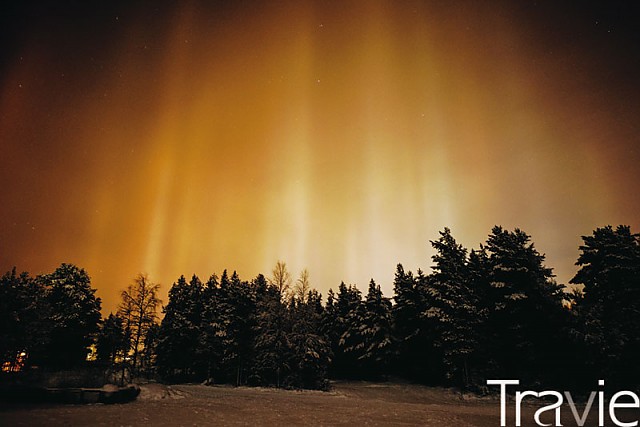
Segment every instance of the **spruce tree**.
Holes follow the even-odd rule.
[[[232,276],[235,304],[235,317],[236,321],[232,324],[237,346],[238,357],[236,361],[236,384],[246,384],[254,339],[253,335],[255,326],[253,313],[255,312],[255,298],[253,290],[248,282],[241,280],[235,270]]]
[[[291,372],[287,385],[300,388],[321,389],[328,389],[327,377],[331,351],[330,345],[327,338],[321,331],[322,308],[321,303],[321,297],[317,291],[312,289],[308,291],[307,296],[303,299],[291,299],[290,307],[291,315],[291,325],[290,342],[292,350]]]
[[[336,339],[331,345],[333,356],[333,370],[332,375],[345,378],[351,378],[360,376],[360,365],[357,358],[361,355],[361,342],[359,334],[357,330],[361,309],[362,296],[359,289],[354,285],[347,286],[343,281],[339,287],[335,303],[333,325],[335,332],[331,338]]]
[[[433,345],[432,324],[427,315],[428,308],[426,295],[427,291],[427,278],[420,269],[415,277],[410,271],[406,272],[401,264],[398,264],[394,281],[394,296],[395,304],[392,308],[394,334],[398,342],[398,356],[394,371],[399,374],[413,381],[426,382],[434,382],[435,378],[439,377],[439,359],[434,357]]]
[[[208,280],[204,286],[202,294],[202,314],[200,328],[200,344],[196,349],[195,355],[201,362],[207,381],[217,381],[222,374],[222,370],[223,338],[226,333],[226,327],[221,314],[220,294],[219,279],[214,273]]]
[[[252,334],[253,326],[251,322],[253,317],[254,303],[250,287],[246,282],[242,282],[235,270],[230,279],[225,269],[221,278],[218,299],[218,321],[223,325],[223,332],[221,337],[223,377],[227,381],[238,385],[246,383],[248,361],[253,339]]]
[[[341,334],[339,330],[339,322],[338,309],[335,294],[332,289],[329,289],[327,296],[327,300],[322,314],[320,327],[323,334],[327,338],[330,348],[332,357],[332,361],[329,367],[329,376],[334,377],[336,376],[336,355],[338,354],[339,350],[338,346]]]
[[[364,344],[359,359],[363,366],[363,370],[366,377],[378,379],[388,373],[389,366],[393,359],[395,350],[394,345],[394,339],[392,333],[392,326],[391,303],[389,298],[383,296],[380,286],[379,287],[372,278],[369,284],[368,292],[363,303],[363,312],[360,321],[360,338]]]
[[[282,299],[280,288],[273,284],[268,284],[263,292],[258,294],[256,305],[254,331],[252,374],[252,384],[281,387],[286,381],[291,369],[293,355],[290,339],[290,329],[291,323],[288,310]]]

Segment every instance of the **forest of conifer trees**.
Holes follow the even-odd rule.
[[[284,262],[278,262],[269,279],[262,274],[247,282],[234,271],[202,280],[195,275],[188,280],[183,275],[171,286],[161,322],[155,316],[157,287],[141,275],[146,297],[134,286],[124,292],[121,309],[98,323],[100,306],[85,271],[64,263],[54,274],[32,278],[26,273],[7,272],[0,280],[1,356],[10,363],[19,352],[29,354],[24,366],[66,367],[79,363],[92,339],[97,348],[97,363],[111,370],[127,369],[168,382],[190,381],[297,388],[327,389],[332,378],[383,380],[398,378],[430,385],[450,386],[466,390],[484,391],[487,379],[518,378],[524,385],[584,389],[605,377],[609,386],[637,389],[640,379],[640,237],[625,226],[599,228],[582,240],[571,293],[555,281],[553,273],[526,233],[518,229],[510,231],[496,225],[480,248],[469,250],[458,244],[447,227],[430,243],[435,251],[429,271],[407,271],[398,263],[395,274],[392,297],[385,296],[373,278],[364,294],[356,285],[340,284],[336,291],[329,290],[325,299],[311,287],[307,270],[294,283]]]

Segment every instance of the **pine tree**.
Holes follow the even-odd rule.
[[[331,352],[332,363],[329,366],[329,376],[336,377],[336,354],[340,351],[338,346],[341,334],[338,326],[340,321],[338,311],[335,294],[332,289],[329,289],[327,296],[327,300],[321,316],[320,327],[321,332],[327,339]]]
[[[391,303],[389,299],[383,296],[380,286],[376,285],[375,281],[371,278],[367,295],[363,304],[363,312],[360,321],[360,337],[363,343],[362,351],[359,357],[366,377],[377,379],[387,373],[394,356],[394,339],[392,333],[392,328]]]
[[[91,287],[90,279],[85,270],[71,264],[63,264],[52,273],[36,278],[45,288],[45,296],[48,308],[47,319],[49,323],[48,334],[48,343],[44,353],[45,363],[50,367],[63,368],[77,366],[84,362],[88,353],[88,348],[93,342],[95,335],[99,330],[101,300],[95,296],[95,289]]]
[[[236,361],[236,384],[238,385],[247,383],[248,369],[252,353],[254,327],[255,297],[253,290],[247,282],[241,281],[235,270],[232,278],[235,294],[235,316],[236,320],[233,325],[233,329],[237,346],[238,357]]]
[[[273,284],[268,284],[262,292],[258,293],[255,316],[252,373],[252,383],[271,386],[281,387],[290,373],[293,362],[292,346],[290,340],[291,322],[287,306],[283,303],[280,288]]]
[[[200,345],[203,304],[203,285],[198,277],[194,275],[188,284],[183,275],[172,286],[169,292],[169,301],[164,310],[165,315],[160,326],[159,335],[157,364],[161,374],[166,378],[194,379],[202,379],[206,372],[201,360],[198,356],[197,350]]]
[[[490,351],[496,370],[493,374],[500,378],[518,378],[527,383],[540,383],[555,376],[558,368],[556,354],[560,338],[558,325],[562,324],[564,311],[562,286],[557,284],[553,279],[552,270],[544,265],[544,256],[536,250],[528,235],[519,229],[509,232],[496,225],[488,238],[486,248],[489,255],[489,276],[490,286],[488,297],[493,302],[488,320],[488,328],[492,333],[490,340]]]
[[[640,369],[637,362],[640,358],[640,235],[632,233],[630,227],[621,225],[615,229],[610,226],[596,229],[591,236],[582,236],[584,244],[580,246],[581,253],[576,264],[581,267],[570,283],[584,285],[582,296],[575,298],[574,311],[577,315],[577,323],[575,327],[580,339],[578,345],[582,345],[585,351],[575,356],[582,358],[582,364],[593,379],[607,378],[607,384],[636,388],[640,380]]]
[[[226,327],[222,320],[220,301],[220,295],[219,280],[214,273],[206,283],[203,290],[202,318],[200,328],[200,345],[197,347],[195,355],[200,360],[206,373],[206,377],[208,381],[217,380],[218,376],[222,376],[222,367],[221,363],[223,351],[223,338],[226,333]]]
[[[328,389],[328,383],[327,376],[331,350],[327,337],[320,330],[322,315],[321,296],[313,289],[308,291],[307,296],[301,300],[292,299],[290,304],[291,322],[290,344],[293,351],[293,356],[291,362],[291,373],[288,379],[288,385],[299,388]]]
[[[218,296],[218,320],[223,326],[221,339],[222,349],[222,373],[225,380],[239,385],[246,382],[248,372],[246,370],[253,340],[252,333],[253,326],[251,322],[255,307],[255,303],[252,297],[251,290],[246,282],[242,282],[235,271],[230,279],[225,269],[221,278]]]
[[[444,375],[449,382],[467,389],[471,382],[470,369],[476,366],[470,366],[478,345],[478,335],[481,318],[480,302],[475,290],[472,286],[471,273],[468,265],[466,249],[456,242],[449,229],[445,228],[439,239],[430,243],[437,252],[432,257],[434,264],[432,273],[429,277],[428,297],[429,305],[426,316],[435,321],[434,332],[434,343],[443,360]]]
[[[469,286],[472,290],[476,298],[476,315],[478,316],[474,323],[475,335],[475,348],[473,352],[470,356],[469,365],[470,385],[482,387],[486,384],[486,380],[492,372],[496,372],[496,367],[492,365],[493,359],[490,355],[492,350],[490,340],[492,334],[488,317],[494,306],[494,302],[490,298],[491,294],[490,275],[491,270],[488,253],[483,245],[480,245],[480,249],[470,251],[467,264],[469,275]]]
[[[357,329],[359,313],[362,309],[361,305],[362,297],[360,290],[354,285],[347,286],[343,281],[339,287],[333,311],[334,318],[333,322],[334,334],[331,338],[337,339],[331,345],[333,356],[332,375],[339,377],[353,378],[361,375],[358,358],[361,354],[359,345],[360,339]]]
[[[427,277],[419,270],[415,278],[411,272],[405,272],[402,265],[398,263],[394,283],[394,296],[395,304],[392,309],[394,334],[398,342],[398,357],[395,372],[414,381],[427,382],[433,382],[439,371],[439,367],[435,367],[436,361],[433,356],[433,346],[432,327],[426,315],[428,308],[426,301],[427,285]]]

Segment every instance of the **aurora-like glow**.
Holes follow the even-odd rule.
[[[225,268],[236,269],[244,280],[270,271],[278,259],[286,261],[293,275],[308,267],[312,284],[322,292],[344,281],[364,287],[372,276],[390,296],[395,265],[400,261],[407,269],[430,268],[430,241],[446,225],[466,247],[477,247],[495,224],[525,229],[564,284],[572,276],[581,236],[604,224],[628,224],[638,232],[640,205],[638,53],[627,49],[634,45],[618,27],[611,33],[587,11],[565,20],[568,10],[498,1],[490,7],[473,2],[361,2],[296,2],[260,5],[186,2],[147,10],[141,5],[122,5],[77,17],[45,11],[14,35],[13,51],[6,52],[0,88],[0,143],[4,154],[0,174],[0,266],[5,272],[14,265],[35,274],[51,271],[61,262],[72,262],[88,270],[108,312],[116,306],[120,292],[138,272],[145,272],[166,290],[181,275],[197,274],[204,278]]]

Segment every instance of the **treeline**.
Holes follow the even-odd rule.
[[[155,317],[157,289],[142,276],[124,293],[119,312],[85,330],[83,345],[93,336],[100,361],[113,367],[129,366],[132,370],[172,381],[206,381],[284,387],[327,388],[328,378],[384,379],[392,375],[427,384],[455,386],[465,389],[481,389],[488,379],[519,379],[523,384],[578,390],[590,390],[598,379],[605,379],[608,386],[638,389],[640,372],[640,237],[627,226],[606,226],[583,238],[575,277],[570,281],[581,289],[566,293],[525,232],[494,227],[484,244],[470,251],[456,242],[449,229],[442,230],[438,239],[430,242],[435,251],[429,273],[405,271],[401,264],[396,267],[393,298],[385,297],[372,279],[365,295],[354,285],[340,284],[336,292],[329,290],[325,304],[318,292],[312,289],[306,269],[294,284],[284,262],[279,262],[268,279],[261,274],[251,281],[242,281],[237,273],[214,275],[204,282],[194,275],[189,281],[182,276],[171,287],[161,323]],[[0,301],[20,287],[30,290],[24,298],[11,298],[12,310],[0,311],[14,325],[31,329],[29,316],[10,316],[22,310],[42,319],[40,309],[26,310],[35,300],[54,308],[49,299],[56,282],[16,274],[14,269],[0,280]],[[26,348],[30,360],[44,360],[40,341],[20,338],[3,326],[1,330],[4,359]],[[42,342],[49,340],[48,352],[56,349],[53,331],[41,330]],[[141,293],[140,280],[149,288]],[[130,309],[124,311],[128,295]]]
[[[164,310],[165,315],[160,326],[156,365],[160,376],[173,381],[204,380],[237,384],[268,385],[286,387],[325,388],[331,352],[326,334],[321,330],[324,310],[320,295],[314,290],[304,289],[304,282],[299,281],[296,293],[290,292],[290,279],[284,263],[279,263],[274,272],[274,279],[269,283],[262,274],[250,282],[242,282],[235,271],[230,277],[225,270],[220,278],[214,275],[204,285],[195,275],[188,283],[183,276],[169,290],[169,301]]]

